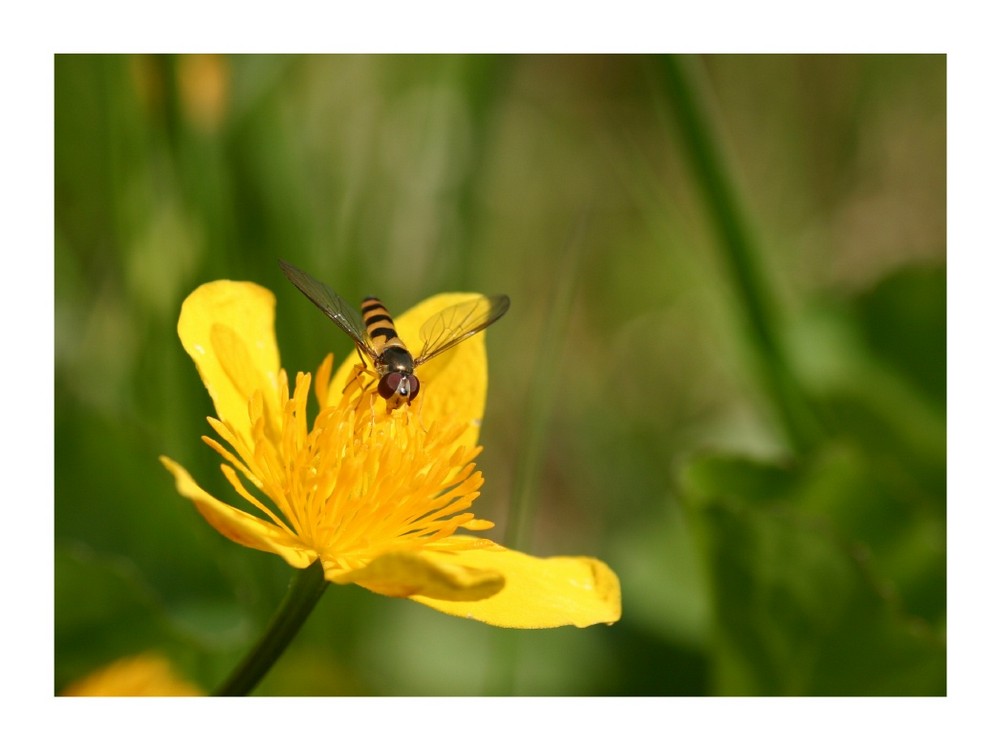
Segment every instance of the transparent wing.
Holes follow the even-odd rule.
[[[489,326],[505,314],[509,307],[510,301],[506,294],[488,297],[483,297],[448,307],[428,319],[421,328],[420,334],[423,344],[420,355],[415,358],[415,367],[420,365],[463,341]]]
[[[374,362],[377,356],[357,311],[326,285],[291,264],[279,259],[279,264],[286,277],[310,300],[347,334],[351,337],[366,355]]]

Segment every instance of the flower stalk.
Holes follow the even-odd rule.
[[[326,580],[321,562],[317,560],[311,565],[299,571],[293,580],[285,597],[259,641],[215,692],[215,696],[244,696],[253,691],[260,681],[282,654],[305,622],[329,584]]]

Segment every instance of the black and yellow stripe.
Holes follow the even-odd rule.
[[[362,302],[361,309],[363,321],[372,344],[378,353],[383,352],[386,348],[391,347],[407,350],[406,346],[399,337],[396,331],[393,320],[386,308],[377,297],[366,297]]]

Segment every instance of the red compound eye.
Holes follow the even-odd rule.
[[[400,381],[403,377],[403,374],[398,372],[391,372],[381,378],[378,385],[378,390],[379,394],[383,399],[388,400],[396,394]]]
[[[417,394],[419,390],[419,381],[414,375],[398,372],[390,372],[381,378],[378,385],[378,392],[381,397],[388,401],[395,397],[407,402],[411,401]]]

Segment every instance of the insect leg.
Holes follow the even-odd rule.
[[[368,367],[364,355],[363,351],[360,345],[355,341],[355,347],[362,365],[363,369],[368,370]]]
[[[420,400],[416,409],[417,413],[417,418],[418,424],[424,433],[428,432],[428,428],[423,425],[422,418],[422,406],[425,400]],[[407,416],[409,419],[409,410]]]

